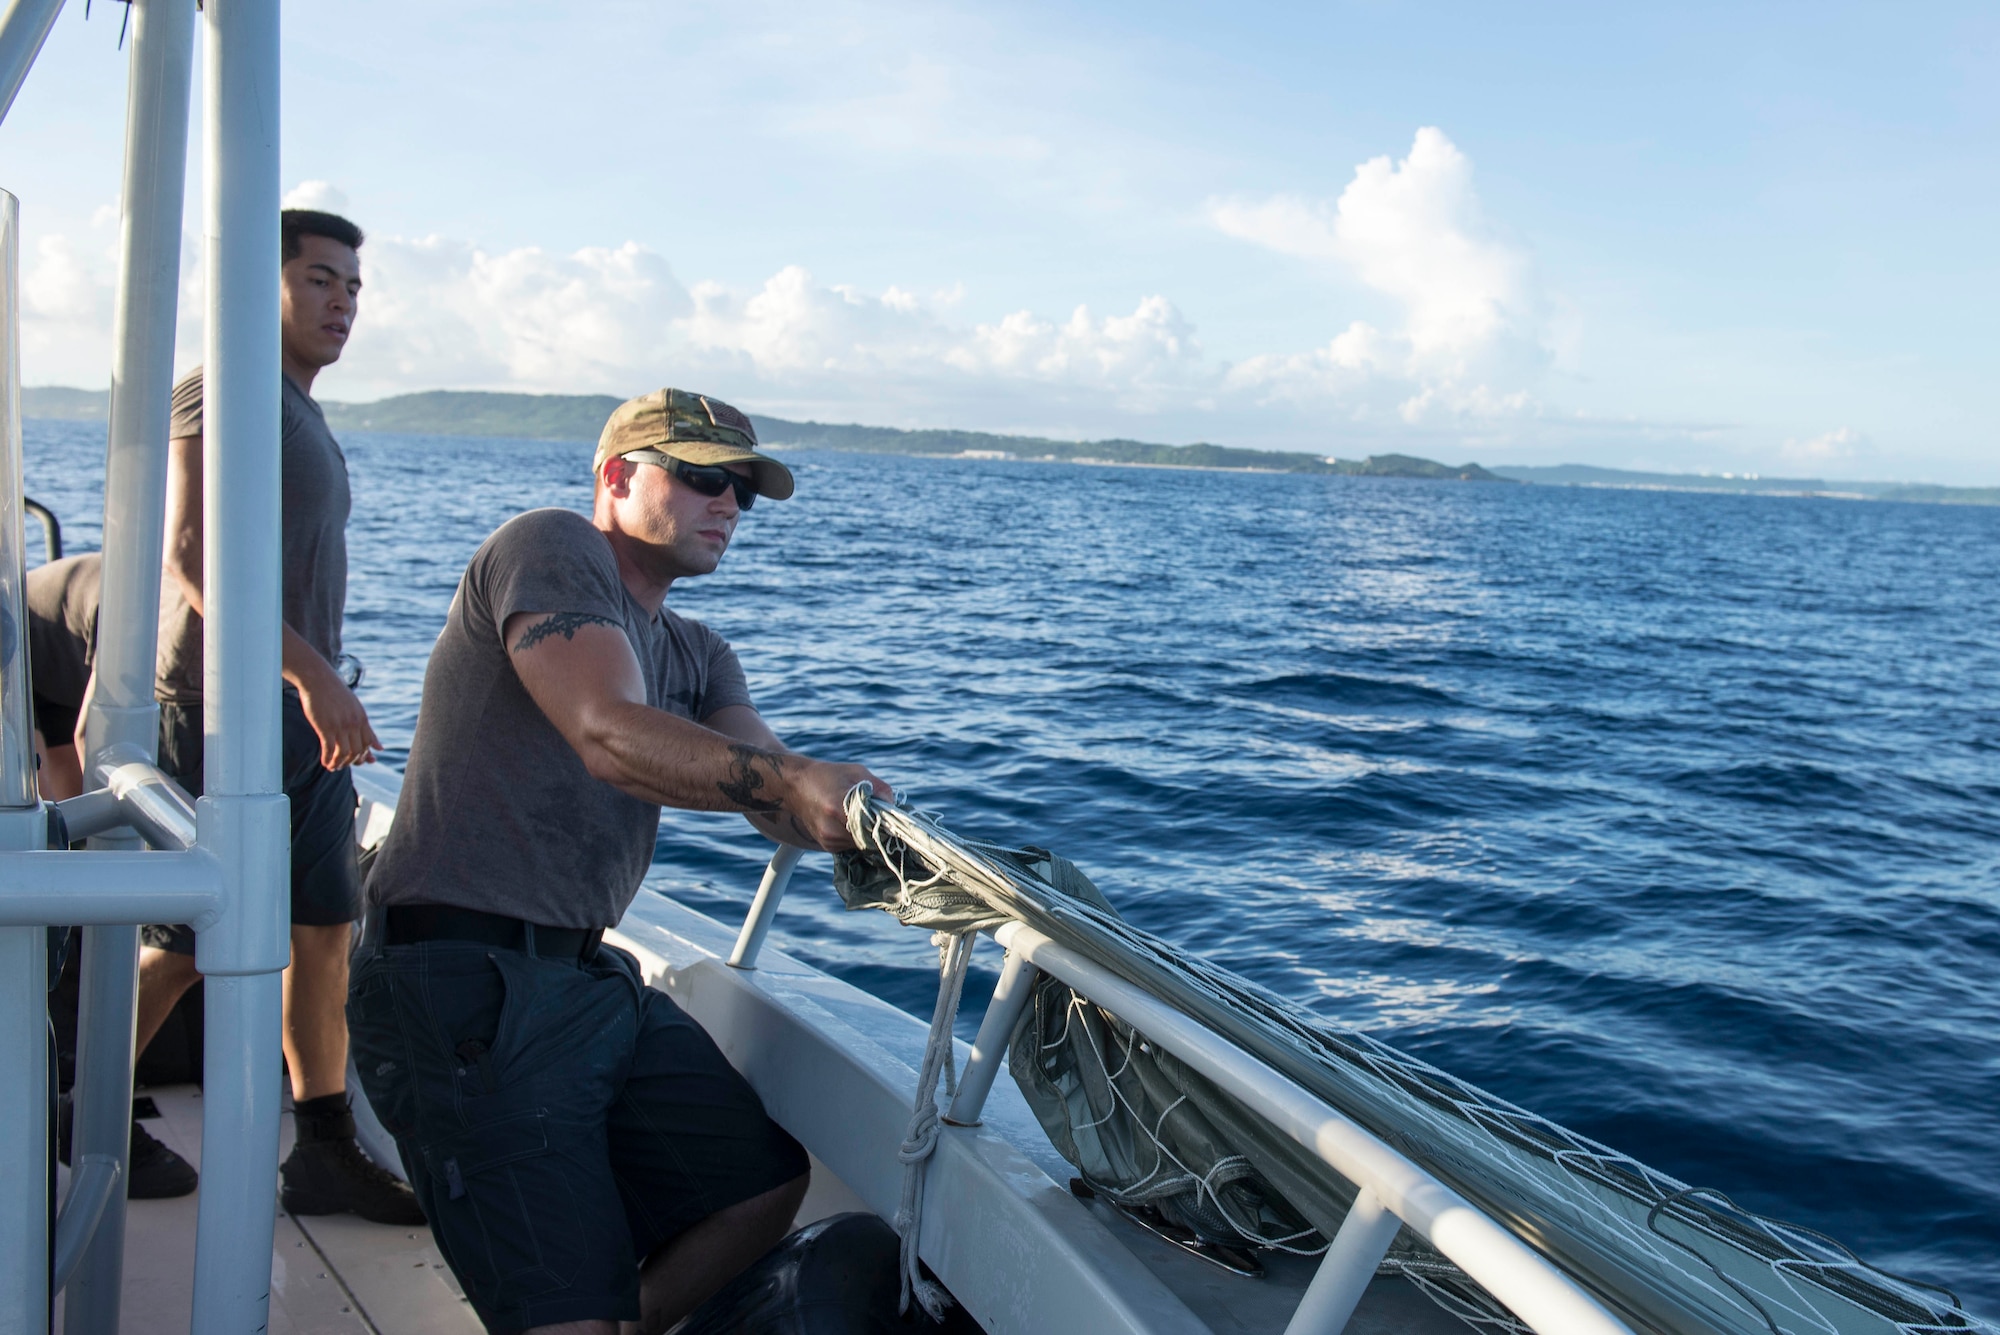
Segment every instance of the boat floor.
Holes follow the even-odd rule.
[[[275,1224],[269,1330],[272,1335],[399,1335],[418,1331],[443,1335],[480,1335],[483,1329],[424,1229],[373,1224],[351,1215],[293,1217],[274,1204]],[[175,1199],[128,1201],[121,1330],[132,1335],[177,1335],[190,1329],[198,1193]],[[194,1085],[142,1089],[161,1114],[144,1122],[148,1131],[200,1168],[201,1090]],[[287,1108],[281,1122],[281,1154],[289,1152],[293,1139],[292,1116]],[[57,1330],[61,1329],[62,1300],[57,1298]],[[68,1189],[65,1169],[60,1190]]]

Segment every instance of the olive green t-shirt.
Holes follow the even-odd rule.
[[[352,506],[346,460],[317,403],[287,376],[281,376],[281,592],[283,620],[331,664],[340,655],[347,572],[345,530]],[[164,580],[156,694],[161,702],[191,704],[203,699],[203,620],[187,602],[174,578]],[[174,386],[170,435],[176,439],[203,434],[203,378],[199,367]]]
[[[439,904],[482,910],[557,928],[615,927],[635,895],[653,856],[661,809],[589,775],[582,758],[541,711],[516,674],[501,632],[513,613],[578,613],[621,626],[639,662],[649,705],[699,723],[726,707],[752,703],[741,668],[726,640],[703,625],[666,610],[649,614],[627,592],[608,539],[585,518],[568,510],[540,509],[513,518],[487,539],[467,566],[429,660],[415,733],[392,829],[369,876],[368,897],[374,905]]]

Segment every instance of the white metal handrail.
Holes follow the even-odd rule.
[[[1339,1331],[1397,1231],[1383,1224],[1383,1212],[1411,1228],[1541,1335],[1633,1335],[1629,1328],[1538,1253],[1459,1194],[1349,1118],[1232,1043],[1148,993],[1018,921],[1000,926],[993,935],[1010,953],[1069,984],[1215,1083],[1359,1187],[1362,1195],[1339,1232],[1288,1331],[1290,1335]]]
[[[1359,1124],[1209,1028],[1020,921],[1005,923],[991,933],[1006,951],[1002,972],[943,1122],[957,1127],[976,1127],[1016,1025],[1031,997],[1039,972],[1046,971],[1107,1009],[1225,1090],[1356,1185],[1359,1192],[1287,1328],[1287,1335],[1336,1335],[1343,1330],[1400,1228],[1406,1224],[1540,1335],[1633,1335],[1629,1327],[1540,1255],[1479,1208]],[[736,968],[753,968],[800,853],[780,846],[770,861],[728,962]]]
[[[780,844],[771,857],[727,963],[736,969],[753,970],[792,874],[803,853],[802,849]]]

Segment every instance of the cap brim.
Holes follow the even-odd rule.
[[[785,500],[793,495],[795,487],[794,477],[788,467],[773,457],[737,445],[705,441],[676,441],[652,447],[670,455],[699,465],[742,463],[750,466],[757,493],[773,500]]]

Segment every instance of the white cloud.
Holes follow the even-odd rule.
[[[1471,161],[1439,129],[1428,126],[1417,131],[1409,155],[1397,163],[1385,155],[1361,163],[1341,195],[1330,206],[1286,194],[1260,201],[1212,200],[1209,221],[1226,234],[1284,254],[1335,268],[1395,303],[1402,317],[1399,327],[1386,330],[1355,320],[1325,348],[1304,356],[1251,359],[1236,370],[1238,379],[1299,392],[1351,393],[1355,376],[1401,378],[1410,392],[1398,409],[1405,420],[1420,420],[1444,413],[1480,416],[1532,410],[1528,385],[1550,360],[1542,307],[1525,254],[1491,233],[1473,186]]]
[[[99,387],[109,380],[109,351],[116,292],[118,226],[116,210],[100,208],[78,234],[44,233],[23,254],[20,297],[23,375],[26,383],[42,383],[37,372],[69,378],[64,382]]]
[[[444,385],[468,388],[628,392],[666,380],[702,377],[736,395],[880,413],[886,403],[924,417],[1035,386],[1096,394],[1109,404],[1146,412],[1220,376],[1222,369],[1205,361],[1187,319],[1163,296],[1144,297],[1128,315],[1097,316],[1082,306],[1060,321],[1023,311],[969,328],[940,317],[960,295],[950,290],[928,301],[895,285],[878,295],[820,282],[801,266],[787,266],[747,293],[712,281],[683,286],[662,257],[634,243],[558,256],[532,247],[498,253],[450,240],[379,238],[364,248],[365,289],[354,340],[338,371],[339,383],[392,389]]]
[[[348,400],[428,388],[633,393],[665,383],[701,384],[769,411],[853,420],[1225,439],[1326,448],[1327,427],[1340,423],[1389,434],[1518,418],[1538,411],[1521,367],[1532,363],[1534,294],[1524,258],[1483,230],[1467,159],[1438,131],[1423,130],[1403,162],[1365,162],[1331,207],[1291,199],[1214,205],[1213,218],[1227,232],[1317,262],[1339,264],[1398,305],[1402,317],[1381,327],[1355,320],[1322,347],[1222,361],[1205,353],[1192,320],[1165,294],[1153,293],[1112,314],[1077,306],[1064,317],[1024,309],[980,323],[955,316],[963,285],[923,296],[912,284],[865,292],[787,265],[750,290],[678,276],[666,257],[633,241],[560,253],[533,246],[495,250],[461,238],[373,236],[362,249],[365,286],[353,341],[321,391]],[[28,285],[30,381],[94,383],[110,337],[115,218],[78,237],[43,236]],[[179,365],[200,357],[199,269],[191,249],[184,279]],[[344,210],[347,198],[327,181],[304,181],[286,195],[287,204]]]
[[[350,207],[346,193],[324,180],[305,180],[283,195],[280,207],[288,209],[308,209],[344,215]]]
[[[689,296],[661,256],[633,243],[557,256],[533,247],[495,253],[462,241],[433,237],[414,239],[371,238],[362,250],[365,286],[342,378],[381,388],[456,387],[586,391],[623,385],[636,367],[658,363],[672,351],[672,321],[690,310]]]
[[[1821,464],[1855,459],[1868,451],[1869,443],[1863,434],[1844,426],[1804,440],[1787,439],[1780,448],[1781,455],[1789,462]]]

